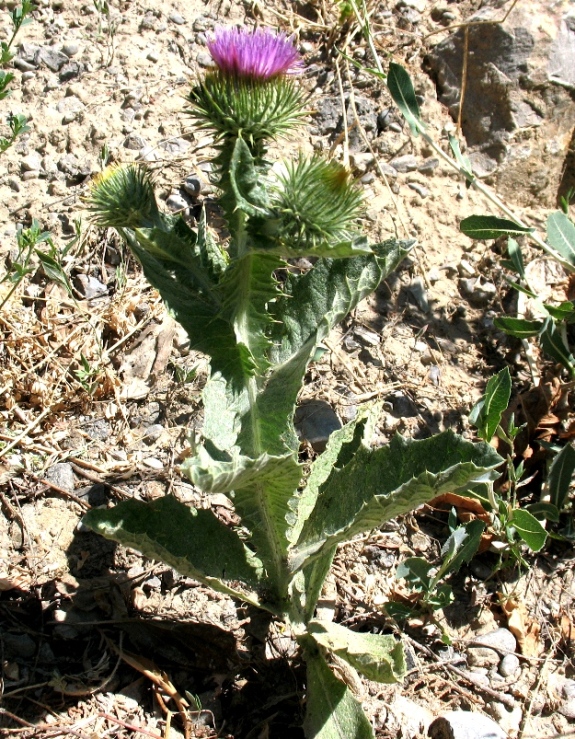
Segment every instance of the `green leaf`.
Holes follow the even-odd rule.
[[[563,365],[570,373],[573,378],[575,375],[575,359],[570,350],[565,344],[558,330],[553,318],[549,317],[545,319],[543,328],[541,332],[540,340],[543,350],[552,358]]]
[[[308,631],[318,644],[348,662],[351,666],[368,679],[383,683],[396,683],[402,680],[406,672],[405,657],[402,643],[392,635],[385,635],[356,632],[336,623],[317,620],[312,620],[308,626]]]
[[[559,511],[563,510],[566,501],[573,481],[573,476],[575,469],[575,450],[571,444],[567,443],[554,459],[549,470],[547,484],[550,497],[550,501]]]
[[[563,211],[558,211],[549,215],[547,221],[547,240],[549,245],[559,256],[561,261],[565,261],[573,267],[575,267],[575,226]]]
[[[183,471],[188,475],[192,482],[205,492],[231,494],[236,509],[242,520],[242,524],[251,532],[251,542],[268,569],[271,582],[276,585],[279,580],[282,564],[287,557],[289,521],[293,518],[291,503],[301,477],[301,468],[294,453],[280,457],[264,454],[254,459],[234,453],[229,461],[219,461],[210,456],[207,450],[201,447],[195,456],[187,460],[183,466]]]
[[[519,226],[513,221],[492,216],[480,215],[473,215],[463,219],[460,223],[460,230],[466,235],[474,239],[496,239],[503,235],[518,234],[526,234],[532,232],[533,229]]]
[[[472,169],[471,163],[468,157],[463,155],[461,151],[459,141],[453,134],[449,134],[449,141],[450,147],[461,169],[466,176],[471,179],[475,179]]]
[[[454,573],[458,572],[463,563],[469,563],[473,557],[477,552],[485,526],[484,522],[477,520],[473,520],[457,528],[447,540],[442,548],[441,553],[444,558],[443,562],[434,580],[436,583],[448,573]]]
[[[390,93],[394,101],[407,121],[413,135],[417,136],[424,127],[420,115],[419,108],[411,79],[406,70],[400,65],[394,62],[390,62],[387,78],[387,85]]]
[[[527,506],[527,510],[539,520],[545,519],[552,522],[557,523],[560,521],[560,513],[558,508],[551,503],[539,502]]]
[[[37,248],[35,252],[41,263],[46,276],[53,281],[65,288],[69,295],[72,295],[72,289],[67,276],[59,262],[55,258]]]
[[[396,267],[408,252],[413,242],[390,241],[373,246],[373,255],[346,260],[320,259],[311,270],[301,275],[288,275],[284,288],[284,295],[267,307],[274,321],[272,325],[270,359],[272,368],[251,412],[257,415],[262,442],[269,454],[282,454],[288,449],[296,450],[299,445],[293,426],[293,415],[303,376],[316,348],[336,325]],[[242,430],[237,442],[245,449],[251,442],[251,415],[246,415],[242,422]]]
[[[444,492],[456,490],[473,482],[494,478],[498,475],[494,470],[503,460],[487,443],[474,444],[463,439],[449,430],[428,439],[415,441],[396,435],[388,446],[372,450],[362,445],[351,461],[340,470],[334,469],[321,488],[316,506],[307,520],[294,550],[291,565],[293,572],[307,564],[311,558],[359,533],[378,527],[388,520],[413,509]]]
[[[217,590],[253,603],[258,601],[253,593],[238,591],[224,581],[240,581],[254,587],[260,584],[262,576],[262,565],[234,531],[218,520],[210,510],[196,509],[179,502],[173,496],[169,495],[148,503],[135,500],[124,501],[110,509],[92,509],[83,518],[83,524],[107,538],[136,549],[149,558],[160,560],[173,567],[182,574],[192,577]]]
[[[507,252],[514,269],[520,276],[523,280],[525,277],[525,271],[521,249],[517,241],[510,236],[507,243]]]
[[[235,143],[233,152],[230,162],[229,177],[236,201],[236,207],[251,216],[267,215],[267,193],[262,181],[262,172],[258,170],[249,147],[242,138],[238,137]]]
[[[558,321],[563,321],[569,324],[575,323],[575,306],[572,301],[566,301],[557,306],[550,305],[544,303],[544,307],[551,316]]]
[[[511,379],[509,369],[506,367],[490,379],[487,384],[485,394],[472,410],[469,417],[471,423],[477,427],[478,436],[486,442],[491,441],[501,421],[502,416],[508,405],[511,393]]]
[[[359,703],[345,684],[336,678],[323,657],[317,649],[304,651],[304,657],[307,667],[307,707],[304,728],[307,739],[374,739],[373,730]]]
[[[543,321],[537,321],[501,316],[494,319],[494,323],[495,327],[503,331],[509,335],[519,338],[528,338],[539,334],[543,326]]]
[[[409,557],[400,563],[397,568],[395,575],[397,579],[404,579],[409,583],[411,587],[418,591],[428,592],[431,585],[432,579],[429,573],[433,569],[433,565],[424,559],[419,557]]]
[[[539,552],[543,547],[547,538],[547,533],[541,524],[532,514],[525,510],[516,508],[513,512],[508,522],[508,526],[512,526],[517,532],[517,533],[533,552]]]

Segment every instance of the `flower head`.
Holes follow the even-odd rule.
[[[227,75],[258,80],[268,80],[279,76],[297,74],[303,69],[303,63],[291,37],[287,37],[285,33],[276,34],[267,29],[258,28],[250,31],[240,28],[217,28],[214,37],[208,44],[208,48],[220,72]]]

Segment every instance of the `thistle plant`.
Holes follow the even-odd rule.
[[[304,728],[308,737],[373,737],[373,730],[357,699],[329,666],[338,658],[368,678],[385,682],[400,680],[405,669],[402,645],[394,635],[354,632],[335,623],[315,618],[315,608],[338,545],[424,503],[442,492],[492,478],[501,459],[486,443],[473,444],[449,432],[419,442],[396,436],[387,447],[371,446],[378,406],[361,410],[354,421],[331,435],[325,451],[311,462],[301,463],[293,416],[306,371],[320,342],[405,256],[412,244],[394,239],[372,245],[358,230],[361,190],[339,163],[302,155],[274,166],[268,159],[268,143],[286,136],[305,116],[306,95],[297,77],[303,66],[292,39],[266,30],[219,29],[208,45],[217,66],[189,92],[189,112],[198,126],[216,135],[215,177],[230,236],[225,246],[208,227],[204,214],[193,229],[182,218],[163,213],[156,200],[151,175],[135,165],[106,171],[92,189],[91,206],[97,223],[116,228],[140,262],[146,276],[189,335],[191,347],[210,357],[210,375],[203,392],[204,422],[200,438],[190,438],[191,452],[181,470],[202,492],[228,495],[242,523],[235,530],[225,526],[210,509],[196,509],[169,495],[151,502],[125,501],[109,509],[90,510],[84,520],[89,527],[242,602],[264,609],[289,628],[307,666],[307,695]],[[296,272],[288,268],[287,258],[314,257],[314,266]]]

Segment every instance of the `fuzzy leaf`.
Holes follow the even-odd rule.
[[[142,266],[147,279],[160,293],[168,308],[190,337],[191,347],[210,356],[213,373],[219,372],[233,387],[244,388],[245,378],[253,375],[255,368],[254,363],[248,348],[242,344],[237,345],[231,325],[219,315],[221,308],[213,292],[198,294],[187,287],[194,284],[195,274],[181,264],[174,263],[169,255],[165,257],[151,251],[149,245],[152,240],[138,229],[135,233],[128,231],[122,232]],[[166,241],[164,248],[170,242]]]
[[[304,731],[307,739],[374,739],[373,730],[359,703],[344,683],[337,679],[319,651],[306,650],[304,656],[307,668],[307,709],[304,724]]]
[[[288,276],[285,288],[286,295],[268,307],[276,323],[271,335],[273,344],[270,354],[273,369],[267,378],[265,387],[258,395],[255,412],[261,420],[261,437],[268,453],[283,454],[287,449],[296,450],[299,445],[292,421],[296,401],[307,366],[320,342],[327,336],[333,327],[367,295],[395,268],[408,252],[413,242],[389,241],[373,247],[374,255],[347,260],[320,259],[306,274]],[[245,434],[249,433],[250,421],[247,417],[238,441],[243,448]]]
[[[387,85],[390,93],[394,101],[407,121],[413,135],[416,137],[423,128],[420,115],[419,108],[411,79],[407,71],[398,63],[390,62],[387,78]]]
[[[198,580],[219,591],[254,602],[254,594],[239,592],[224,582],[240,580],[252,587],[259,586],[262,575],[262,565],[243,543],[235,532],[219,521],[211,511],[193,508],[179,502],[172,496],[168,495],[148,503],[134,500],[123,501],[111,509],[92,509],[83,517],[83,524],[107,538],[136,549],[148,557],[165,562],[182,574]]]
[[[383,683],[396,683],[402,680],[406,671],[405,659],[403,645],[392,635],[386,635],[356,632],[336,623],[313,620],[308,624],[308,631],[317,643],[343,659],[368,679]]]
[[[531,233],[534,229],[519,226],[514,222],[510,220],[488,215],[473,215],[463,219],[460,223],[460,230],[466,235],[473,239],[496,239],[503,235]]]
[[[237,137],[230,163],[229,177],[236,201],[236,207],[248,215],[253,216],[267,214],[267,196],[266,191],[262,184],[262,173],[258,171],[250,149],[242,137]]]
[[[311,558],[359,533],[373,529],[388,520],[413,509],[444,492],[453,491],[480,479],[493,479],[496,475],[493,469],[502,462],[501,457],[486,443],[473,444],[451,432],[447,431],[428,439],[415,441],[396,435],[388,446],[376,449],[360,448],[351,462],[340,470],[334,469],[322,487],[316,506],[306,522],[292,556],[291,569],[295,571],[308,564]]]
[[[547,238],[549,246],[558,254],[561,260],[566,262],[573,267],[575,267],[575,226],[565,213],[558,211],[549,215],[547,222]]]
[[[200,448],[197,455],[184,463],[183,470],[190,478],[192,482],[206,492],[231,494],[237,511],[242,519],[242,524],[251,532],[251,541],[261,558],[271,570],[270,577],[279,572],[280,563],[286,559],[288,544],[287,533],[292,512],[290,504],[301,478],[301,468],[294,453],[280,457],[263,454],[255,460],[235,453],[229,461],[214,460],[205,448]]]

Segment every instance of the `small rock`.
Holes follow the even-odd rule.
[[[59,73],[59,78],[60,82],[64,83],[80,76],[83,69],[83,65],[75,61],[71,61],[62,67]]]
[[[160,55],[158,51],[154,49],[150,51],[149,51],[146,57],[148,60],[154,62],[152,63],[156,63],[159,61]]]
[[[79,45],[74,42],[69,42],[64,44],[61,51],[69,57],[75,56],[79,51]]]
[[[519,671],[520,667],[520,661],[518,657],[514,654],[509,654],[504,656],[499,665],[499,673],[504,677],[511,677],[515,675]]]
[[[519,705],[510,710],[502,703],[494,701],[488,704],[488,708],[489,712],[496,721],[502,731],[510,735],[516,736],[519,731],[521,723],[523,717],[523,713]]]
[[[90,163],[87,161],[81,163],[74,154],[67,154],[61,158],[57,163],[57,169],[72,178],[86,177],[90,175],[92,170]]]
[[[57,463],[48,469],[45,476],[47,480],[56,486],[73,493],[75,485],[73,469],[69,463]]]
[[[193,27],[194,32],[206,32],[209,28],[213,26],[213,22],[203,16],[199,16],[194,20]]]
[[[421,277],[416,277],[411,282],[407,288],[407,290],[413,297],[420,310],[426,313],[429,311],[429,302],[426,289],[423,281]]]
[[[421,173],[428,174],[432,172],[437,168],[439,164],[439,159],[431,157],[425,160],[422,164],[418,166],[417,170]]]
[[[149,162],[157,161],[158,155],[155,147],[149,146],[145,146],[139,151],[138,156],[138,160]]]
[[[145,429],[144,440],[149,443],[153,443],[157,441],[161,436],[164,430],[163,426],[160,424],[154,424]]]
[[[196,61],[199,66],[205,68],[214,68],[216,65],[211,55],[207,52],[202,50],[196,56]]]
[[[172,192],[166,201],[166,206],[171,210],[177,212],[184,211],[188,209],[188,203],[183,196],[176,192]]]
[[[38,68],[34,64],[19,57],[15,57],[13,60],[13,63],[16,68],[23,72],[29,72],[34,71]]]
[[[101,297],[107,294],[108,290],[106,286],[94,277],[84,274],[78,274],[74,280],[74,285],[82,297],[88,300],[90,300]]]
[[[54,72],[59,72],[62,67],[69,61],[69,56],[50,47],[40,47],[35,55],[34,60],[37,65],[43,64]]]
[[[405,173],[413,171],[417,169],[417,162],[416,158],[412,155],[406,155],[397,157],[390,161],[389,163],[397,172],[401,173]]]
[[[189,175],[185,180],[183,184],[183,188],[187,194],[196,199],[200,194],[202,189],[202,182],[198,177],[194,175]]]
[[[425,198],[429,195],[429,189],[424,186],[416,182],[408,182],[408,186],[420,195],[420,197]]]
[[[444,714],[433,721],[429,727],[428,736],[432,739],[507,739],[507,735],[493,720],[482,714],[465,711],[453,711]]]
[[[478,307],[486,305],[495,297],[497,290],[493,283],[473,278],[460,279],[459,284],[463,296],[467,298],[469,302]]]
[[[27,634],[14,634],[4,631],[2,637],[4,656],[6,658],[12,658],[12,657],[24,659],[33,657],[36,652],[36,642]]]
[[[186,141],[186,140],[179,137],[175,137],[160,142],[159,146],[163,149],[171,154],[176,155],[180,155],[186,153],[190,146],[190,142]]]
[[[135,150],[141,150],[148,144],[143,137],[135,133],[131,133],[126,136],[124,141],[123,146],[128,149]]]
[[[414,9],[421,13],[425,11],[427,3],[427,0],[401,0],[400,5],[403,6]]]
[[[22,74],[22,82],[25,82],[36,77],[36,71],[27,71]]]
[[[185,18],[178,13],[174,11],[173,10],[168,17],[168,19],[172,22],[177,25],[184,25],[186,22]]]
[[[303,402],[297,407],[294,418],[294,425],[299,439],[308,441],[316,452],[320,453],[325,450],[330,434],[334,431],[342,428],[342,424],[330,404],[322,400],[309,400]]]
[[[474,640],[486,646],[482,647],[470,647],[468,650],[468,660],[470,665],[483,666],[491,666],[498,665],[501,660],[501,656],[500,651],[511,652],[515,652],[517,648],[517,643],[515,638],[511,632],[505,628],[500,628],[496,630],[476,637]],[[494,647],[494,649],[489,648]]]
[[[103,417],[98,419],[93,419],[83,424],[82,428],[91,440],[104,441],[109,438],[111,431],[110,424]]]
[[[565,679],[562,685],[562,694],[564,698],[557,710],[559,713],[569,719],[575,719],[575,680],[571,679]]]
[[[41,168],[41,157],[35,152],[34,152],[20,159],[20,165],[22,172],[39,171]]]
[[[151,469],[159,471],[164,469],[164,465],[159,459],[151,457],[143,460],[143,464]]]
[[[475,268],[468,260],[462,259],[457,266],[457,270],[460,276],[469,278],[475,276],[476,272]]]

